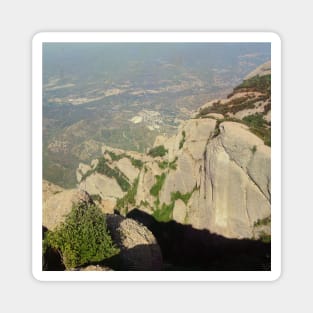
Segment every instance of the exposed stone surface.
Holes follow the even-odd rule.
[[[153,206],[153,204],[156,199],[150,194],[150,190],[155,183],[156,181],[156,175],[161,175],[162,171],[159,167],[157,163],[158,162],[149,162],[144,165],[143,171],[142,169],[140,173],[136,197],[136,202],[137,206],[140,206],[141,202],[147,202]]]
[[[148,228],[140,224],[135,220],[117,215],[107,215],[107,226],[113,240],[121,250],[119,256],[119,260],[121,269],[128,270],[161,270],[162,266],[162,256],[160,248],[155,238]]]
[[[190,200],[190,204],[188,208],[188,221],[197,228],[204,228],[222,235],[233,238],[249,238],[253,236],[253,224],[258,220],[270,215],[270,196],[269,192],[270,176],[270,148],[265,146],[261,140],[250,132],[245,126],[237,123],[229,122],[225,122],[220,125],[220,135],[208,142],[203,162],[200,173],[201,181],[199,194],[195,193]],[[257,147],[255,152],[253,152],[253,147]]]
[[[131,183],[136,179],[139,173],[139,169],[133,166],[130,159],[128,158],[123,158],[116,162],[116,167],[123,173],[124,173]]]
[[[251,72],[245,77],[245,80],[253,77],[258,75],[261,76],[267,75],[271,74],[271,61],[269,61],[261,65]]]
[[[80,190],[74,189],[64,190],[48,197],[44,196],[43,203],[43,225],[49,229],[52,230],[59,224],[64,221],[65,217],[71,210],[74,203],[81,201],[89,201],[89,196],[84,192]]]
[[[223,114],[215,113],[210,113],[205,116],[207,117],[211,117],[217,119],[223,119],[224,117],[224,115]]]
[[[95,169],[99,162],[99,160],[97,159],[95,159],[91,161],[91,165],[92,169]]]
[[[116,206],[116,202],[117,202],[116,198],[111,197],[107,197],[103,199],[102,199],[100,203],[100,207],[102,212],[104,213],[108,213],[110,214],[114,213],[114,210]]]
[[[263,219],[271,215],[271,148],[265,145],[262,139],[253,134],[246,125],[225,119],[233,118],[242,119],[248,115],[259,113],[265,115],[265,120],[270,121],[270,95],[267,90],[261,92],[254,88],[241,88],[230,94],[227,99],[213,100],[205,104],[196,111],[193,119],[182,121],[177,134],[169,138],[158,136],[155,141],[154,146],[164,145],[168,152],[164,157],[155,157],[131,151],[125,151],[104,146],[102,151],[107,158],[109,167],[116,167],[132,182],[139,176],[137,191],[135,198],[136,205],[128,206],[128,211],[136,207],[151,214],[156,208],[161,209],[163,204],[167,204],[167,209],[174,207],[172,216],[177,222],[190,224],[195,228],[208,230],[229,238],[250,238],[255,237],[256,231],[254,225],[256,221]],[[121,198],[124,194],[115,180],[109,178],[99,174],[92,174],[80,186],[91,194],[98,194],[104,199]],[[256,70],[252,75],[266,75],[270,70],[270,62]],[[158,174],[166,178],[158,187],[156,195],[151,195],[151,188],[156,186]],[[129,157],[141,160],[144,164],[140,171],[131,164]],[[115,161],[109,158],[109,151],[121,156],[121,160]],[[114,204],[106,201],[107,212],[112,212]],[[266,123],[263,130],[267,131],[270,125]],[[185,197],[186,204],[178,197]],[[217,113],[209,112],[216,108]],[[218,111],[218,105],[224,106]],[[266,234],[268,229],[264,228]]]
[[[157,136],[153,145],[153,147],[160,146],[160,145],[164,145],[164,144],[168,138],[164,136],[160,135],[158,136]]]
[[[112,271],[112,269],[106,266],[100,265],[102,266],[98,265],[88,265],[90,266],[82,267],[76,270],[83,271]]]
[[[173,211],[173,219],[179,223],[184,224],[186,220],[187,209],[185,203],[180,199],[179,199],[175,201],[175,203]]]
[[[121,189],[119,185],[115,179],[106,176],[98,173],[93,173],[80,183],[80,188],[87,191],[89,194],[94,195],[96,194],[101,196],[102,200],[103,199],[107,197],[121,198],[125,194]]]
[[[57,185],[52,183],[45,180],[44,179],[42,185],[43,191],[43,201],[47,200],[47,199],[56,194],[64,190],[65,189]]]
[[[267,225],[261,225],[254,228],[254,238],[257,239],[258,239],[265,235],[271,235],[271,225],[270,223]]]
[[[214,136],[216,121],[211,119],[194,119],[183,123],[180,132],[185,132],[185,141],[181,149],[173,148],[177,166],[175,170],[161,170],[152,165],[156,163],[148,163],[147,172],[141,171],[136,202],[147,201],[152,209],[155,205],[156,198],[150,194],[150,190],[155,182],[154,175],[160,175],[163,171],[166,175],[166,179],[159,193],[159,199],[160,203],[170,204],[172,200],[171,194],[178,191],[182,194],[193,192],[187,206],[180,200],[176,200],[173,212],[173,219],[180,223],[187,223],[198,229],[206,229],[230,238],[253,238],[253,226],[256,221],[270,215],[270,177],[271,151],[269,147],[265,146],[262,140],[250,132],[247,126],[233,122],[224,122],[219,125],[218,135]],[[179,141],[183,137],[179,134],[167,140],[173,143]]]
[[[77,170],[76,171],[76,177],[78,182],[80,182],[84,174],[86,174],[90,169],[91,171],[91,167],[90,166],[83,163],[80,163]]]

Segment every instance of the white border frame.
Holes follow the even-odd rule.
[[[41,281],[275,281],[281,276],[281,40],[277,34],[269,32],[107,32],[103,33],[93,32],[45,32],[34,35],[32,43],[32,272],[34,277]],[[271,205],[272,236],[271,245],[271,271],[154,271],[84,271],[79,272],[73,271],[42,271],[42,44],[47,42],[173,42],[266,42],[271,43],[272,107],[271,111],[272,121],[272,141]]]

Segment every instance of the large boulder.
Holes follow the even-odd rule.
[[[78,203],[80,201],[85,201],[87,202],[92,201],[87,193],[81,190],[75,189],[70,189],[68,190],[64,189],[52,194],[46,191],[43,195],[43,220],[42,222],[44,226],[50,230],[54,230],[60,223],[64,221],[66,216],[71,210],[74,203]]]
[[[103,200],[107,197],[121,198],[124,196],[125,192],[123,192],[121,188],[115,179],[101,174],[96,172],[89,176],[84,180],[80,183],[80,188],[87,191],[90,195],[99,195]]]
[[[128,178],[131,183],[133,183],[136,178],[137,178],[139,173],[139,169],[133,166],[130,159],[126,157],[121,159],[116,162],[116,167]]]
[[[112,214],[113,215],[108,214],[106,220],[107,222],[107,226],[113,240],[121,250],[118,259],[119,269],[124,270],[162,270],[162,256],[160,248],[154,236],[149,229],[136,221],[132,219]]]
[[[237,123],[229,122],[224,122],[219,127],[220,134],[215,138],[212,138],[207,144],[203,161],[199,175],[201,183],[199,191],[194,192],[188,204],[187,208],[188,222],[198,229],[206,229],[229,238],[252,238],[254,235],[254,226],[257,221],[267,218],[271,214],[270,203],[270,148],[264,145],[261,139],[250,132],[246,126]]]
[[[183,224],[188,224],[197,229],[206,229],[217,234],[230,238],[255,238],[255,222],[268,218],[271,214],[270,200],[271,172],[271,148],[263,144],[262,140],[251,132],[248,127],[240,123],[226,121],[217,126],[214,119],[193,119],[182,124],[178,135],[167,142],[184,142],[179,147],[175,144],[172,149],[174,154],[172,159],[176,160],[176,168],[163,171],[166,177],[158,196],[160,206],[164,203],[168,205],[173,202],[172,194],[178,192],[182,195],[192,194],[186,204],[179,199],[174,202],[172,218],[176,221]],[[155,183],[152,172],[148,170],[146,173],[140,172],[145,179],[140,180],[137,194],[142,202],[147,201],[153,209],[156,198],[151,196],[149,192],[151,185]],[[151,163],[149,169],[154,167]],[[267,227],[264,232],[268,234]]]

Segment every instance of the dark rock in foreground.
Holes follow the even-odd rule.
[[[107,215],[107,226],[113,240],[121,250],[119,255],[112,260],[114,264],[114,269],[121,270],[162,270],[162,256],[160,248],[154,236],[150,230],[135,220],[112,214],[113,215]]]

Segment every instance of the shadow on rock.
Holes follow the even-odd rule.
[[[183,225],[174,221],[166,222],[158,222],[150,215],[137,209],[135,209],[128,213],[127,217],[136,220],[146,226],[155,236],[162,252],[164,263],[163,270],[211,270],[218,271],[222,270],[241,271],[250,271],[271,270],[271,247],[270,243],[247,239],[231,239],[215,234],[211,233],[207,230],[201,230],[195,229],[190,225]]]

